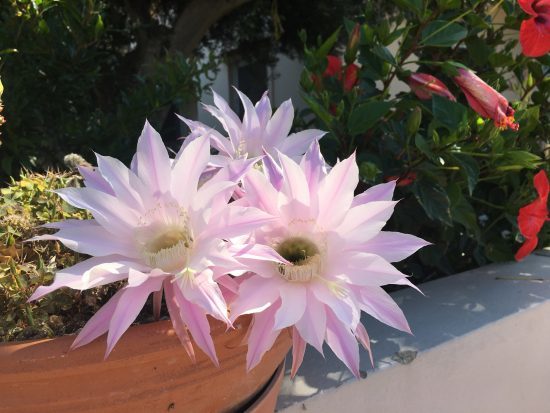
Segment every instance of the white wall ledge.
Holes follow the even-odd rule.
[[[550,369],[547,356],[550,349],[550,256],[541,253],[532,255],[523,261],[491,265],[420,285],[426,297],[410,289],[400,290],[392,295],[408,317],[414,336],[407,335],[384,325],[369,317],[363,319],[369,333],[375,362],[374,370],[369,364],[368,354],[362,350],[360,370],[368,374],[367,379],[356,380],[325,345],[325,359],[309,346],[302,365],[295,380],[291,381],[287,373],[278,401],[278,411],[288,413],[308,411],[317,412],[430,412],[480,412],[487,413],[526,412],[533,413],[550,411]]]

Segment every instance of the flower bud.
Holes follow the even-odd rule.
[[[415,135],[419,128],[421,123],[422,117],[422,111],[420,107],[416,107],[411,113],[408,118],[407,122],[406,127],[407,136],[411,137]]]
[[[361,32],[361,26],[357,23],[356,23],[350,35],[347,46],[345,54],[345,61],[348,65],[353,63],[355,61],[360,40]]]
[[[456,99],[443,82],[431,75],[423,73],[416,73],[409,76],[408,83],[409,86],[418,98],[424,100],[431,99],[432,95],[435,94],[446,98],[452,101],[456,101]]]
[[[486,83],[473,72],[463,68],[458,68],[458,76],[454,76],[454,80],[464,93],[471,108],[483,117],[492,119],[497,127],[501,129],[505,129],[510,128],[514,130],[519,130],[519,124],[515,122],[514,115],[514,110],[509,104],[508,100],[502,95]]]

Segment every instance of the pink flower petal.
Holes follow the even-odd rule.
[[[85,254],[96,256],[105,256],[114,254],[118,254],[133,258],[139,258],[140,254],[136,250],[135,246],[126,240],[114,237],[112,233],[108,232],[94,220],[72,220],[70,223],[66,221],[62,228],[58,233],[36,236],[28,241],[49,240],[57,240],[61,242],[70,249]]]
[[[251,169],[244,179],[243,185],[246,192],[246,198],[250,200],[251,205],[255,206],[269,213],[274,215],[278,214],[277,205],[278,194],[273,187],[262,173],[256,170]]]
[[[266,351],[268,351],[273,345],[280,332],[273,329],[274,325],[274,315],[280,306],[280,301],[279,301],[263,311],[254,315],[253,321],[250,330],[248,340],[248,348],[246,364],[247,364],[247,371],[252,370],[261,360]]]
[[[358,245],[358,249],[373,254],[375,254],[383,258],[389,262],[397,262],[402,260],[416,252],[419,249],[430,244],[430,243],[422,239],[412,235],[397,232],[383,231],[365,243]]]
[[[362,193],[356,196],[353,201],[352,206],[353,207],[370,202],[379,201],[391,201],[393,197],[394,190],[396,185],[396,181],[391,181],[389,182],[373,186]]]
[[[349,326],[342,324],[340,320],[329,310],[327,312],[327,328],[326,341],[336,356],[345,363],[349,370],[358,378],[360,377],[359,366],[359,349],[357,341],[355,337],[351,332]]]
[[[291,375],[291,379],[294,378],[299,368],[302,363],[304,356],[306,347],[306,343],[300,336],[297,330],[293,328],[292,337],[292,360]]]
[[[267,90],[262,96],[260,100],[255,104],[255,109],[260,122],[260,128],[265,130],[268,123],[272,115],[272,111],[271,104],[269,98]]]
[[[79,166],[78,169],[84,180],[86,187],[98,190],[114,196],[115,194],[112,188],[99,171],[93,169],[89,167]]]
[[[279,158],[283,175],[283,182],[282,191],[293,201],[295,201],[305,206],[309,207],[310,203],[309,191],[309,187],[304,173],[298,164],[279,151]]]
[[[139,193],[143,193],[145,192],[141,182],[135,174],[131,171],[121,162],[117,159],[96,154],[98,165],[98,169],[105,179],[108,181],[114,192],[116,197],[126,204],[131,205],[134,209],[142,211],[143,209],[143,203]]]
[[[230,318],[233,322],[238,317],[245,314],[251,314],[261,312],[272,306],[279,298],[279,286],[281,282],[276,279],[264,279],[258,275],[254,275],[239,284],[239,295],[231,307],[231,316]]]
[[[200,234],[200,239],[218,238],[227,239],[241,235],[245,235],[267,223],[274,221],[276,218],[256,208],[248,207],[233,206],[229,205],[218,213],[210,218],[211,225]]]
[[[351,205],[354,195],[354,191],[358,183],[358,168],[355,159],[355,153],[348,158],[336,164],[326,177],[320,184],[318,197],[319,201],[319,214],[317,222],[327,229],[331,229],[342,221]]]
[[[120,298],[124,292],[124,290],[119,290],[114,296],[95,313],[82,329],[71,345],[70,349],[72,350],[91,342],[108,331],[109,327],[109,324]]]
[[[301,319],[297,322],[295,327],[299,332],[301,337],[315,348],[323,355],[323,343],[325,338],[326,328],[326,316],[325,305],[316,298],[311,291],[307,291],[307,305]]]
[[[174,286],[170,279],[164,281],[165,300],[172,324],[175,332],[191,360],[194,365],[196,363],[196,359],[194,349],[186,327],[180,314],[180,310],[176,301],[175,294],[173,290]]]
[[[60,197],[73,206],[91,211],[97,222],[114,235],[126,234],[133,237],[132,229],[137,225],[139,219],[139,215],[137,211],[123,203],[115,197],[91,188],[64,188],[55,191]]]
[[[151,192],[155,196],[168,192],[170,187],[170,162],[167,150],[163,143],[162,139],[156,130],[155,131],[147,121],[140,137],[138,140],[136,156],[137,158],[137,175]]]
[[[212,271],[208,269],[196,275],[190,285],[182,282],[181,278],[177,278],[178,282],[176,284],[180,289],[186,300],[201,307],[205,312],[222,321],[229,323],[227,312],[227,306],[217,283],[212,280]]]
[[[307,305],[306,286],[298,283],[295,284],[287,282],[279,285],[279,290],[282,303],[280,308],[275,315],[274,329],[279,330],[293,325],[302,318]]]
[[[155,277],[148,280],[137,287],[126,287],[121,290],[123,292],[120,297],[111,318],[107,340],[107,349],[104,357],[107,358],[112,349],[123,334],[134,321],[143,307],[150,293],[160,290],[162,286],[163,278]],[[130,268],[130,272],[134,271]]]
[[[195,342],[210,358],[215,365],[219,368],[219,362],[217,358],[215,347],[210,332],[210,325],[203,309],[185,299],[180,289],[178,288],[173,288],[175,300],[180,311],[179,312],[181,318],[189,330]]]
[[[289,135],[287,139],[285,139],[280,147],[280,151],[293,159],[295,159],[306,152],[313,142],[316,142],[324,136],[326,132],[320,130],[312,129],[308,129]]]
[[[365,242],[378,234],[386,224],[393,212],[395,206],[397,201],[380,201],[378,202],[370,202],[366,204],[359,205],[348,210],[341,224],[335,229],[338,234],[349,243]]]
[[[288,99],[282,103],[273,115],[271,119],[267,124],[265,131],[265,143],[267,147],[277,147],[287,140],[287,137],[291,129],[294,116],[294,110],[291,99]]]
[[[283,183],[283,173],[281,168],[269,153],[264,149],[263,152],[265,156],[262,160],[264,167],[264,171],[268,179],[271,184],[277,191],[281,190]]]
[[[370,339],[368,335],[367,331],[362,323],[359,323],[355,331],[355,335],[357,339],[365,349],[366,350],[368,351],[372,367],[373,366],[374,367],[373,357],[371,348],[370,343]]]
[[[395,268],[395,267],[382,258],[374,254],[360,252],[356,252],[342,257],[346,263],[344,268],[340,270],[353,284],[363,286],[379,286],[394,283],[407,276]],[[338,269],[330,269],[336,272]]]
[[[362,310],[385,324],[402,331],[412,334],[408,323],[402,311],[392,298],[382,289],[382,288],[373,286],[374,287],[364,287],[360,289],[361,303]]]
[[[316,283],[311,286],[310,292],[311,290],[315,297],[329,308],[341,321],[351,329],[354,329],[359,322],[360,316],[360,312],[350,293],[343,297],[337,296],[331,291],[328,288],[325,284]]]
[[[185,207],[190,204],[196,192],[200,176],[204,171],[208,163],[210,154],[210,142],[208,136],[202,136],[191,142],[185,150],[181,154],[178,160],[173,164],[171,174],[173,178],[171,184],[171,192],[178,203]]]
[[[51,292],[62,287],[68,287],[74,289],[82,290],[107,284],[113,282],[119,281],[127,278],[130,266],[139,268],[139,265],[127,260],[120,256],[112,255],[103,257],[93,257],[68,268],[59,271],[56,275],[54,281],[51,285],[38,287],[28,301],[32,301],[38,299]]]

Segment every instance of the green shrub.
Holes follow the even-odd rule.
[[[82,327],[85,323],[116,290],[116,286],[103,287],[82,292],[68,289],[59,290],[50,294],[37,302],[27,303],[27,300],[37,286],[47,284],[52,281],[56,270],[70,266],[85,258],[63,246],[58,242],[48,241],[26,243],[22,241],[51,230],[38,227],[43,224],[69,218],[78,219],[91,218],[86,211],[75,209],[64,202],[52,190],[70,186],[78,186],[82,180],[79,176],[71,173],[49,172],[42,174],[31,173],[24,171],[19,181],[12,180],[10,185],[0,190],[0,306],[2,313],[0,320],[0,340],[7,341],[47,337],[73,332]]]
[[[549,142],[547,129],[550,119],[550,58],[548,54],[536,59],[524,57],[518,49],[518,29],[522,19],[528,18],[515,2],[474,0],[396,0],[388,2],[369,2],[365,15],[345,22],[346,35],[342,42],[339,33],[312,45],[305,37],[305,65],[300,82],[309,108],[303,115],[304,126],[315,126],[330,132],[321,142],[325,155],[333,161],[356,151],[364,188],[387,180],[400,178],[395,199],[401,199],[388,229],[419,235],[435,244],[420,251],[417,258],[404,263],[418,278],[426,280],[438,274],[451,274],[491,262],[512,259],[521,239],[516,220],[519,208],[536,197],[531,177],[540,168],[549,169]],[[487,83],[497,90],[511,92],[519,131],[498,129],[490,119],[483,119],[471,108],[453,79],[462,65],[472,69]],[[421,100],[402,83],[403,92],[393,94],[389,87],[398,80],[406,83],[413,72],[430,74],[443,81],[459,101],[455,102],[436,95],[430,100]],[[342,66],[335,75],[327,72],[329,53],[344,56]],[[355,70],[353,66],[357,69],[357,82],[354,87],[346,87],[346,71]],[[547,245],[550,238],[548,232],[540,234],[541,245]]]
[[[172,112],[183,111],[187,106],[197,101],[201,89],[199,75],[212,68],[210,62],[200,64],[196,59],[184,57],[175,53],[158,57],[146,67],[140,67],[138,63],[143,51],[136,49],[137,24],[124,14],[118,2],[78,0],[62,1],[48,0],[36,1],[8,0],[0,3],[0,75],[5,88],[3,96],[5,123],[1,138],[0,181],[9,176],[16,176],[22,166],[35,170],[42,170],[61,165],[64,154],[78,152],[91,159],[93,150],[129,161],[128,148],[133,146],[146,118],[172,140],[180,136],[179,124]]]

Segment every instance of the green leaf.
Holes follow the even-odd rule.
[[[389,50],[385,47],[378,44],[375,44],[371,49],[372,53],[381,58],[382,60],[387,62],[395,66],[396,64],[394,57]]]
[[[527,138],[532,131],[537,127],[539,123],[540,111],[540,106],[532,106],[528,108],[523,111],[516,113],[517,120],[520,124],[519,134],[520,138]]]
[[[458,185],[452,183],[449,187],[447,192],[451,203],[451,214],[454,221],[464,226],[469,233],[474,234],[477,239],[480,235],[480,232],[477,220],[477,215],[473,207],[470,203],[464,196]]]
[[[540,157],[527,151],[517,151],[509,150],[504,153],[502,157],[498,158],[497,163],[497,170],[502,171],[515,171],[520,170],[525,168],[530,169],[535,169],[539,166],[541,159]]]
[[[479,166],[475,159],[471,156],[463,154],[458,153],[454,153],[452,156],[455,161],[457,162],[460,167],[461,172],[465,177],[467,182],[469,194],[472,195],[474,189],[479,179],[479,172],[480,174]]]
[[[467,29],[457,23],[449,22],[441,20],[437,20],[430,23],[422,32],[422,38],[421,42],[423,45],[437,47],[450,47],[454,45],[459,41],[465,38],[467,34]]]
[[[381,172],[377,165],[372,162],[365,161],[360,163],[359,170],[359,174],[361,179],[368,182],[373,182],[376,180],[377,176],[381,174]]]
[[[317,116],[330,128],[332,121],[332,116],[324,107],[319,104],[316,100],[309,96],[305,94],[301,96],[306,103],[315,114]]]
[[[437,156],[435,156],[430,146],[426,140],[419,134],[416,134],[415,139],[415,146],[432,161],[436,161],[437,160]]]
[[[392,104],[389,102],[372,101],[360,105],[353,109],[348,120],[348,128],[351,135],[355,135],[363,133],[374,126],[391,108]]]
[[[423,8],[423,0],[393,0],[394,3],[403,8],[409,9],[415,13],[419,16],[422,14]]]
[[[338,39],[339,33],[341,29],[342,28],[338,28],[335,32],[333,32],[331,36],[329,36],[321,46],[316,50],[315,55],[318,59],[322,59],[322,58],[326,57],[331,50]]]
[[[452,222],[450,206],[450,201],[444,189],[435,182],[425,179],[421,179],[416,181],[413,187],[413,191],[417,200],[423,208],[429,218],[436,221],[440,221],[446,225],[452,226]]]
[[[509,54],[503,53],[493,53],[489,55],[488,59],[492,66],[495,67],[499,67],[510,66],[514,64],[515,63],[515,59]]]
[[[465,41],[468,50],[468,54],[476,65],[482,66],[486,64],[491,53],[491,48],[488,46],[486,41],[476,36],[471,36]]]
[[[98,14],[97,17],[96,23],[94,29],[94,33],[96,38],[98,38],[102,33],[104,29],[104,25],[103,20],[100,14]]]
[[[443,10],[452,9],[457,8],[461,6],[461,0],[437,0],[438,7]]]
[[[467,121],[467,109],[462,104],[451,101],[435,94],[432,99],[432,110],[434,117],[437,121],[451,132],[455,131],[466,125]]]

